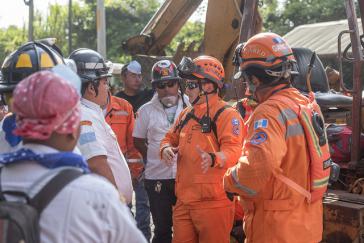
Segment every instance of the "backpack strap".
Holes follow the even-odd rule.
[[[64,187],[75,179],[79,177],[83,174],[80,170],[74,169],[64,169],[55,176],[31,199],[30,200],[29,204],[37,209],[38,213],[41,214],[41,213],[44,209],[52,200]]]
[[[212,126],[212,130],[216,138],[217,140],[218,138],[217,133],[217,129],[216,122],[219,117],[223,111],[224,111],[228,108],[230,108],[232,107],[228,105],[224,105],[226,106],[221,107],[215,114],[212,121],[211,126]]]

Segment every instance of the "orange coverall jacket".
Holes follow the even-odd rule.
[[[212,131],[209,133],[202,133],[200,124],[195,119],[190,119],[186,125],[180,130],[175,128],[192,108],[190,107],[182,111],[174,125],[161,142],[161,151],[168,146],[179,147],[177,163],[177,167],[176,182],[175,186],[177,199],[189,207],[194,208],[213,208],[231,206],[233,204],[227,197],[223,187],[223,178],[224,174],[228,168],[236,164],[242,150],[243,132],[243,122],[236,110],[232,108],[228,108],[222,112],[216,122],[217,139]],[[209,169],[206,174],[202,174],[201,163],[201,158],[196,147],[198,144],[204,152],[214,153],[216,156],[216,162],[215,167]],[[226,105],[216,94],[209,99],[210,114],[211,120],[219,109]],[[195,116],[199,118],[206,114],[206,103],[193,106]],[[216,164],[223,164],[225,165],[221,168]]]
[[[132,134],[134,126],[134,114],[133,109],[130,103],[124,99],[110,95],[110,100],[107,106],[107,111],[105,117],[106,122],[110,125],[115,134],[116,134],[118,143],[122,152],[127,160],[129,167],[131,171],[132,178],[135,178],[139,176],[143,169],[143,162],[142,157],[138,151],[134,146]]]
[[[245,156],[240,157],[238,164],[227,171],[224,178],[224,188],[228,191],[240,194],[242,204],[245,214],[245,221],[244,230],[247,237],[247,242],[258,242],[301,243],[320,242],[322,236],[323,218],[322,200],[309,204],[303,196],[275,177],[275,173],[281,173],[309,191],[309,154],[306,143],[303,129],[295,112],[285,103],[270,98],[277,94],[289,97],[299,104],[308,104],[296,88],[287,88],[279,91],[280,85],[275,94],[271,88],[266,100],[257,107],[248,123],[248,131],[246,145],[243,152]]]

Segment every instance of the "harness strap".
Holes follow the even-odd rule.
[[[217,133],[217,129],[216,122],[219,117],[223,111],[227,110],[225,109],[232,107],[228,105],[224,105],[226,106],[221,107],[215,114],[211,124],[212,128],[212,132],[213,131],[216,138],[216,139],[218,138]]]
[[[178,125],[175,127],[174,132],[178,131],[177,130],[181,131],[185,125],[189,122],[190,119],[194,119],[196,121],[200,124],[200,119],[194,115],[194,109],[191,109],[186,115],[184,119],[180,121]],[[222,107],[215,113],[215,114],[211,122],[211,127],[216,139],[218,138],[217,133],[216,121],[224,110],[231,107],[232,106],[226,105]]]
[[[306,198],[308,202],[311,202],[311,193],[301,186],[292,180],[285,176],[281,174],[275,174],[275,177],[285,184],[293,189],[297,192],[302,195]]]

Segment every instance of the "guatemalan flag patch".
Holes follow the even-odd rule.
[[[268,126],[268,120],[266,119],[261,119],[259,120],[254,122],[254,130],[258,129],[259,128],[267,128]]]

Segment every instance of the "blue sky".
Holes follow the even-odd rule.
[[[21,27],[25,24],[23,23],[27,23],[28,17],[28,7],[24,4],[24,0],[2,0],[7,2],[6,3],[6,4],[1,5],[3,6],[0,10],[0,27],[6,27],[10,25],[16,25]],[[36,10],[39,10],[45,13],[47,12],[48,5],[51,3],[67,4],[69,0],[34,0],[34,5]]]

